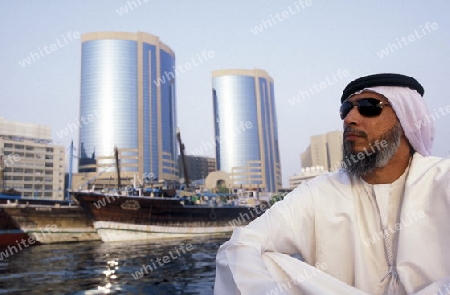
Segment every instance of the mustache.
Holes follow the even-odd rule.
[[[344,133],[343,131],[344,137],[349,133],[356,134],[354,135],[360,136],[366,138],[368,137],[367,133],[363,131],[350,127],[352,126],[348,126],[344,128]]]

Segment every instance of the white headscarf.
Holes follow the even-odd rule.
[[[420,94],[415,90],[406,87],[386,86],[378,86],[374,87],[369,87],[355,93],[353,94],[358,94],[364,91],[373,91],[386,97],[392,106],[398,118],[407,138],[414,150],[423,156],[430,156],[435,133],[434,122],[434,118],[429,111]]]

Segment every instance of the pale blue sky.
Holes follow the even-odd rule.
[[[311,135],[342,129],[342,123],[338,116],[339,100],[343,89],[348,82],[362,75],[383,72],[397,72],[413,76],[421,82],[425,89],[425,98],[431,110],[450,105],[449,93],[450,61],[450,1],[386,1],[337,1],[311,0],[311,5],[302,8],[298,0],[192,1],[133,0],[139,6],[121,16],[115,11],[133,1],[19,1],[1,1],[0,54],[0,116],[13,120],[47,125],[52,127],[54,142],[68,147],[72,138],[78,144],[78,131],[61,138],[56,134],[78,119],[80,87],[80,39],[68,40],[66,45],[62,36],[70,32],[122,31],[131,32],[142,31],[156,35],[175,51],[177,64],[184,64],[205,50],[214,50],[215,57],[177,77],[177,97],[178,123],[188,153],[208,142],[214,137],[211,89],[211,72],[218,69],[235,68],[262,68],[274,78],[283,179],[283,185],[288,186],[288,177],[300,171],[300,153],[306,149]],[[436,121],[436,137],[433,155],[448,157],[450,152],[450,112]],[[65,45],[24,67],[18,63],[40,49],[58,41]],[[292,105],[289,101],[301,91],[307,91],[315,85],[325,81],[334,81],[308,98]],[[409,44],[390,50],[388,55],[382,58],[376,53],[412,34],[416,36]],[[256,35],[250,30],[264,21],[271,21],[273,25]],[[348,71],[348,77],[333,79],[339,69]],[[276,13],[281,15],[284,11],[285,18],[281,21],[276,19]],[[427,23],[437,23],[428,31],[425,27]],[[214,156],[214,150],[208,150],[205,155]]]

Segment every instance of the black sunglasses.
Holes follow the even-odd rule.
[[[342,120],[344,119],[353,108],[355,106],[357,106],[359,112],[362,116],[369,117],[375,117],[381,114],[382,110],[385,106],[390,106],[390,104],[385,103],[375,98],[364,98],[354,102],[346,101],[343,102],[340,108],[340,116]]]

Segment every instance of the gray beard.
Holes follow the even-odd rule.
[[[385,167],[399,148],[402,134],[402,129],[400,123],[398,123],[391,129],[385,135],[378,139],[380,143],[384,140],[387,144],[386,148],[381,147],[370,154],[367,152],[354,152],[354,146],[353,142],[347,141],[344,138],[343,145],[343,160],[341,164],[344,171],[354,176],[363,176],[374,171],[377,168]],[[364,158],[358,159],[357,154],[364,153]],[[373,142],[371,146],[375,147]],[[355,161],[349,159],[357,159]]]

